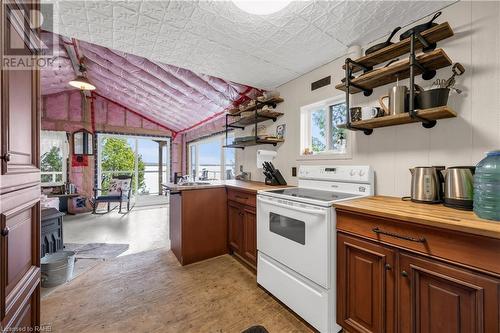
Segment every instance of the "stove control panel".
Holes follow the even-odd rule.
[[[330,181],[349,182],[372,183],[374,175],[373,169],[369,166],[349,166],[345,165],[339,166],[328,166],[306,165],[301,165],[298,174],[299,179],[322,180]]]

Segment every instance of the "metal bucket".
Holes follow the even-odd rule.
[[[74,266],[76,253],[73,251],[60,251],[55,253],[46,255],[45,257],[41,258],[41,283],[42,287],[48,288],[57,286],[71,280],[73,273]]]

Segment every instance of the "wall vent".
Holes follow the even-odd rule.
[[[311,91],[313,91],[320,88],[328,85],[331,84],[331,76],[328,76],[321,79],[311,83]]]

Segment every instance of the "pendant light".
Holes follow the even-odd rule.
[[[82,63],[80,65],[79,70],[81,74],[79,75],[73,80],[69,82],[70,85],[83,91],[91,91],[96,89],[96,88],[86,77],[86,70]]]

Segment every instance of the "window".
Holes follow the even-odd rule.
[[[112,177],[116,175],[132,175],[132,193],[135,195],[145,195],[161,193],[162,189],[160,185],[160,168],[161,170],[161,182],[167,182],[169,178],[170,155],[169,150],[169,139],[164,137],[156,137],[97,133],[97,140],[98,145],[97,154],[98,163],[97,166],[98,179],[100,179],[98,187],[105,191],[109,188],[109,183]],[[161,150],[161,166],[160,163],[160,148]]]
[[[225,139],[225,135],[218,135],[212,137],[194,142],[188,144],[189,160],[188,173],[191,175],[195,175],[197,179],[202,181],[213,180],[233,179],[235,172],[235,154],[234,149],[224,149]]]
[[[68,150],[69,148],[66,132],[62,131],[41,131],[41,180],[42,186],[51,186],[62,185],[66,182]]]
[[[301,156],[328,156],[328,158],[346,158],[350,157],[350,151],[349,134],[347,130],[336,127],[346,122],[346,106],[344,98],[333,98],[317,103],[305,106],[301,108],[301,143],[300,152]]]

